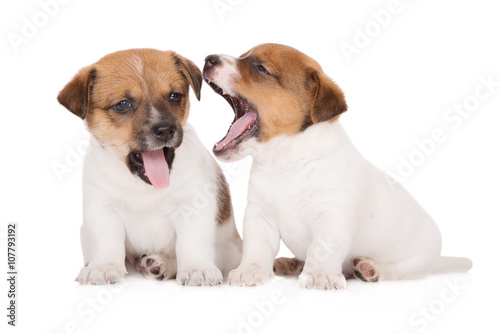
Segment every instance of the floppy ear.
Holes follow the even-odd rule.
[[[57,98],[60,104],[61,104],[74,114],[83,119],[85,119],[88,111],[90,98],[91,89],[96,77],[96,70],[89,66],[81,69],[67,85],[63,89],[59,94]]]
[[[311,119],[314,124],[320,122],[329,120],[341,114],[347,110],[347,106],[343,92],[334,82],[323,73],[315,71],[309,76],[308,86],[313,90],[313,100],[311,110]]]
[[[202,80],[202,75],[200,69],[191,61],[175,53],[174,57],[176,64],[180,71],[186,78],[193,89],[193,90],[198,101],[200,99]]]

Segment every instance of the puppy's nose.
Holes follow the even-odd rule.
[[[174,137],[175,133],[175,126],[172,125],[167,123],[160,123],[153,127],[153,133],[156,138],[165,143],[169,141]]]
[[[213,67],[219,64],[221,61],[220,57],[217,55],[210,55],[205,58],[205,68]]]

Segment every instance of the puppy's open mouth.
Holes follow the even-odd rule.
[[[254,107],[242,98],[237,96],[232,96],[224,93],[223,90],[214,83],[207,81],[214,91],[226,99],[231,106],[235,114],[235,117],[226,135],[223,139],[216,143],[213,149],[214,153],[219,153],[229,149],[235,148],[240,143],[246,139],[257,135],[259,128],[259,120],[257,112]]]
[[[147,152],[137,152],[133,151],[128,154],[127,161],[128,166],[131,172],[139,177],[148,184],[152,185],[156,189],[162,189],[169,186],[170,172],[175,153],[175,148],[164,147],[159,149]]]

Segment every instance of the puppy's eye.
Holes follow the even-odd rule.
[[[178,93],[171,93],[168,98],[170,102],[174,102],[175,103],[180,102],[181,98],[182,98],[182,94]]]
[[[270,74],[267,70],[263,65],[256,65],[255,68],[257,71],[263,74],[270,75]]]
[[[125,113],[129,111],[132,107],[132,105],[130,101],[126,100],[123,100],[121,101],[115,105],[113,107],[114,110],[119,113]]]

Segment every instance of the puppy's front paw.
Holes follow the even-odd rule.
[[[185,269],[178,271],[176,279],[178,283],[182,285],[197,286],[210,286],[217,285],[221,284],[223,280],[223,276],[220,270],[216,267],[205,269],[195,269],[191,270]]]
[[[153,279],[160,280],[168,280],[176,275],[177,265],[175,258],[173,259],[164,255],[156,254],[149,255],[143,254],[140,260],[140,269],[146,277]]]
[[[228,280],[228,284],[236,286],[254,286],[261,285],[268,282],[272,277],[273,273],[265,270],[260,266],[256,264],[252,264],[243,268],[239,267],[233,270],[229,273]]]
[[[104,264],[90,264],[82,268],[79,274],[75,280],[81,284],[92,284],[96,285],[105,284],[112,284],[122,280],[127,273],[124,264],[119,265],[111,263],[106,263]]]
[[[299,284],[301,287],[317,289],[323,290],[338,289],[346,289],[346,280],[343,274],[329,274],[322,272],[317,272],[309,273],[303,272],[299,277]]]

